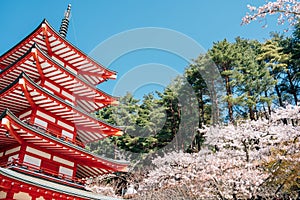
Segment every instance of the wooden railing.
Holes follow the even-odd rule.
[[[35,124],[28,122],[30,121],[25,121],[26,123],[35,128],[38,129],[38,130],[51,135],[55,137],[71,143],[81,147],[83,148],[85,147],[83,143],[79,141],[71,139],[71,138],[64,136],[61,135],[61,133],[55,132],[51,130],[50,130],[47,128],[40,125]]]
[[[64,174],[60,173],[56,171],[52,170],[42,167],[37,166],[26,162],[21,162],[17,159],[14,159],[13,157],[12,161],[6,163],[5,165],[3,162],[1,167],[18,167],[22,172],[22,168],[23,169],[36,173],[43,175],[45,175],[49,177],[48,179],[52,179],[50,178],[53,177],[62,180],[69,181],[67,182],[78,184],[84,186],[86,182],[85,180],[74,177]]]

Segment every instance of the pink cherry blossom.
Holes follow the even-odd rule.
[[[239,122],[237,126],[232,125],[208,128],[206,128],[205,133],[206,140],[203,148],[200,152],[191,154],[180,152],[167,153],[164,157],[158,157],[152,161],[156,168],[149,172],[148,176],[141,184],[142,191],[156,189],[176,185],[185,185],[198,199],[248,199],[260,196],[266,199],[272,199],[276,197],[275,192],[278,187],[269,183],[275,169],[269,169],[265,167],[266,164],[276,161],[287,162],[299,164],[300,158],[299,154],[300,150],[300,141],[296,138],[300,137],[300,127],[292,124],[300,121],[300,106],[288,106],[278,109],[272,115],[270,120],[261,119],[256,121],[252,121],[248,120]],[[276,151],[284,151],[286,154],[276,154]],[[284,119],[288,123],[283,123]]]
[[[274,1],[269,1],[261,6],[257,7],[250,5],[246,6],[248,7],[249,11],[242,19],[242,24],[249,24],[249,23],[258,19],[264,19],[268,15],[273,15],[277,14],[278,16],[277,20],[279,25],[280,24],[284,24],[286,22],[290,25],[292,26],[296,24],[299,18],[300,14],[300,2],[295,0],[278,0]]]

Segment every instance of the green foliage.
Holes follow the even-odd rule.
[[[269,70],[264,63],[258,62],[257,58],[261,51],[261,46],[259,42],[255,41],[245,40],[237,37],[234,47],[236,50],[236,59],[234,62],[234,67],[231,71],[231,85],[234,86],[236,97],[233,96],[232,103],[239,107],[245,112],[248,112],[250,119],[255,120],[259,116],[255,116],[255,112],[259,112],[260,108],[264,108],[265,104],[270,105],[270,102],[273,100],[272,91],[276,82],[270,74]]]
[[[214,43],[213,47],[209,50],[208,49],[208,54],[212,60],[216,65],[223,78],[226,90],[226,94],[224,97],[224,99],[227,105],[228,115],[228,119],[230,122],[234,122],[233,102],[229,100],[231,100],[233,96],[233,87],[231,83],[231,70],[233,69],[235,60],[236,54],[234,46],[225,39],[222,41]]]
[[[300,77],[300,25],[296,25],[293,37],[287,38],[274,33],[271,38],[262,43],[237,37],[234,42],[230,42],[225,39],[214,43],[206,55],[201,54],[185,69],[184,76],[175,78],[162,92],[145,94],[142,99],[136,99],[129,93],[119,99],[119,106],[109,106],[97,112],[97,117],[110,123],[121,127],[126,132],[123,136],[109,138],[105,140],[88,146],[91,150],[99,154],[105,153],[111,157],[118,157],[118,148],[131,152],[141,154],[138,158],[145,157],[145,155],[166,147],[191,152],[199,151],[204,140],[201,129],[207,126],[223,123],[237,123],[241,119],[253,119],[264,118],[269,119],[273,109],[279,106],[284,106],[285,102],[297,104],[300,91],[299,85]],[[217,80],[220,73],[222,80]],[[215,65],[219,71],[215,71]],[[224,88],[224,93],[220,92]]]
[[[100,142],[90,145],[91,150],[98,153],[103,151],[99,149],[109,149],[107,146],[111,145],[109,152],[110,157],[116,157],[114,148],[117,147],[125,151],[142,154],[135,159],[140,159],[143,154],[154,152],[167,146],[172,149],[181,150],[186,150],[190,143],[187,143],[186,138],[194,136],[199,125],[198,115],[200,116],[197,96],[189,83],[183,80],[186,78],[178,77],[162,92],[156,92],[157,97],[152,93],[145,95],[141,101],[137,100],[129,93],[119,99],[119,106],[111,106],[101,110],[96,113],[97,117],[108,122],[121,127],[125,133],[123,136],[109,138],[107,143]],[[206,104],[203,108],[205,123],[209,122],[209,114],[211,111]],[[204,142],[198,139],[199,142]]]
[[[197,126],[201,127],[206,124],[210,124],[211,122],[211,104],[209,104],[210,100],[210,96],[209,89],[206,82],[202,76],[201,72],[205,69],[205,66],[207,66],[208,58],[204,55],[200,55],[185,71],[185,77],[188,82],[192,87],[197,97],[198,104],[199,108],[199,125]]]

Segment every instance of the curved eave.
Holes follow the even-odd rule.
[[[77,129],[77,133],[82,141],[82,142],[87,143],[97,140],[103,139],[104,137],[116,135],[117,136],[122,134],[119,128],[115,126],[107,124],[107,123],[92,116],[81,109],[74,106],[66,102],[60,98],[50,93],[38,85],[33,81],[23,72],[13,83],[6,88],[0,92],[0,98],[2,98],[2,104],[0,104],[0,110],[7,108],[11,108],[14,113],[17,113],[33,106],[30,104],[37,104],[36,106],[44,109],[48,112],[70,122],[75,125]],[[30,88],[30,99],[26,98],[21,88],[20,81]],[[54,104],[50,106],[50,104]],[[48,108],[44,107],[48,106]]]
[[[47,80],[51,81],[57,86],[54,88],[63,88],[66,92],[72,96],[74,93],[74,98],[68,101],[73,101],[79,106],[87,112],[91,113],[104,107],[111,104],[117,103],[117,97],[114,97],[100,90],[88,82],[62,66],[46,54],[38,45],[34,44],[26,53],[15,62],[0,72],[0,90],[10,84],[13,80],[17,78],[23,70],[30,78],[36,82],[43,77],[47,77]],[[40,63],[36,63],[34,56],[33,58],[34,51],[39,62]],[[78,85],[83,89],[79,90],[75,87],[71,87]],[[61,78],[57,80],[57,76],[61,76]],[[60,80],[66,80],[63,82]],[[40,71],[37,69],[40,68]],[[60,72],[59,74],[56,72]],[[54,84],[48,83],[52,85]]]
[[[19,59],[19,57],[22,57],[23,53],[21,53],[23,50],[23,52],[27,52],[30,48],[34,42],[34,41],[31,40],[38,35],[41,31],[42,24],[46,22],[46,20],[43,20],[39,26],[27,36],[22,40],[18,43],[3,54],[0,57],[0,69],[2,70],[13,63]],[[18,51],[21,52],[16,54],[19,54],[15,59],[13,54]],[[30,43],[30,41],[32,41],[31,44]],[[27,44],[28,44],[30,45],[26,45]]]
[[[54,136],[49,133],[44,132],[22,121],[15,116],[12,112],[7,109],[2,114],[0,119],[2,126],[4,121],[8,121],[13,128],[14,133],[19,137],[22,142],[26,143],[30,143],[35,145],[49,150],[69,157],[76,160],[77,164],[81,166],[77,173],[79,173],[81,178],[92,176],[98,176],[102,174],[120,171],[126,171],[129,164],[129,162],[123,161],[119,161],[95,155],[89,152],[85,149],[71,143],[63,140]],[[12,135],[8,137],[13,138]]]
[[[109,197],[98,194],[96,194],[86,191],[67,186],[42,179],[23,174],[9,169],[3,168],[0,167],[0,178],[2,175],[2,180],[5,180],[13,182],[18,182],[19,185],[26,184],[29,186],[36,187],[43,190],[50,191],[49,190],[56,194],[59,193],[67,195],[71,197],[75,197],[83,199],[104,200],[118,200],[117,198]]]
[[[39,44],[44,51],[58,58],[63,62],[68,65],[65,67],[70,67],[78,73],[83,78],[92,84],[96,85],[108,79],[116,79],[116,72],[109,69],[98,63],[84,53],[72,44],[65,39],[61,37],[47,21],[43,20],[41,24],[31,33],[20,42],[1,56],[0,59],[0,69],[3,69],[14,62],[20,57],[31,47],[33,43]],[[71,54],[65,53],[64,50],[72,52]],[[58,46],[62,44],[62,48]]]
[[[0,147],[9,146],[20,144],[12,137],[9,137],[7,130],[0,124]],[[7,114],[7,113],[6,109],[5,111],[1,113],[0,118],[0,119],[4,118]]]
[[[20,65],[26,61],[28,61],[33,62],[32,58],[30,61],[31,53],[30,55],[31,51],[32,47],[31,47],[21,56],[14,62],[8,66],[6,67],[1,71],[0,72],[0,91],[7,87],[8,86],[19,77],[19,75],[23,72],[27,73],[28,70],[21,70],[17,71],[15,67],[18,65]],[[39,78],[40,76],[37,71],[35,66],[35,70],[34,68],[31,68],[32,72],[29,75],[31,79],[35,80]],[[5,77],[8,73],[9,75],[9,77],[5,78]]]
[[[104,69],[108,74],[109,75],[116,75],[117,73],[116,71],[109,69],[105,67],[101,64],[96,61],[87,55],[83,52],[70,42],[65,39],[66,38],[61,37],[61,35],[51,26],[47,20],[44,20],[44,23],[47,24],[47,25],[53,32],[58,37],[65,42],[79,53],[86,59],[90,61],[94,65],[99,67],[100,68]],[[114,79],[113,77],[112,79]]]
[[[74,78],[75,79],[77,79],[79,83],[86,86],[84,87],[91,88],[97,94],[101,97],[102,96],[104,96],[108,102],[106,105],[108,105],[113,102],[118,100],[120,98],[111,95],[97,88],[93,85],[92,85],[87,81],[81,77],[75,74],[71,71],[65,68],[58,63],[50,57],[50,56],[40,49],[38,45],[34,46],[37,48],[39,53],[41,54],[54,65],[60,69],[60,70],[64,71]],[[98,110],[102,108],[103,107],[98,107],[91,110],[88,110],[88,112],[90,112]],[[96,97],[93,101],[96,101],[97,99]],[[87,101],[91,101],[92,100],[85,100]]]

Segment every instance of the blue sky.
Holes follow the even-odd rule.
[[[284,27],[276,24],[275,18],[267,18],[268,27],[263,29],[261,23],[255,22],[245,26],[240,25],[241,19],[247,11],[247,4],[253,3],[259,5],[265,2],[262,0],[232,0],[228,1],[220,0],[189,0],[185,1],[179,0],[95,0],[68,0],[51,0],[44,1],[36,0],[18,1],[0,1],[0,54],[2,54],[21,40],[37,27],[45,17],[55,29],[59,29],[60,23],[68,4],[72,3],[71,19],[67,39],[83,51],[88,54],[100,44],[115,35],[133,29],[147,27],[156,27],[169,29],[185,35],[194,40],[206,50],[211,47],[213,43],[227,38],[229,41],[233,41],[235,37],[239,36],[250,39],[257,39],[261,41],[268,38],[271,31],[283,31]],[[110,81],[98,87],[110,93],[115,93],[118,80],[125,79],[127,73],[140,66],[147,67],[154,63],[153,69],[157,69],[157,66],[167,66],[180,74],[188,64],[187,61],[169,52],[153,49],[143,49],[145,50],[134,51],[120,57],[113,62],[107,67],[117,71],[119,77],[117,81]],[[138,89],[134,91],[130,91],[138,97],[149,91],[162,88],[164,86],[150,81],[149,84],[140,84]],[[153,76],[153,74],[143,74],[143,78],[137,73],[137,79],[143,79],[147,76]],[[170,76],[166,75],[166,79],[171,79],[176,73],[170,72]],[[106,57],[99,54],[95,59],[101,61],[100,57]],[[160,71],[155,71],[154,75],[160,73]],[[121,45],[127,45],[126,41]],[[123,95],[118,93],[113,95]]]

